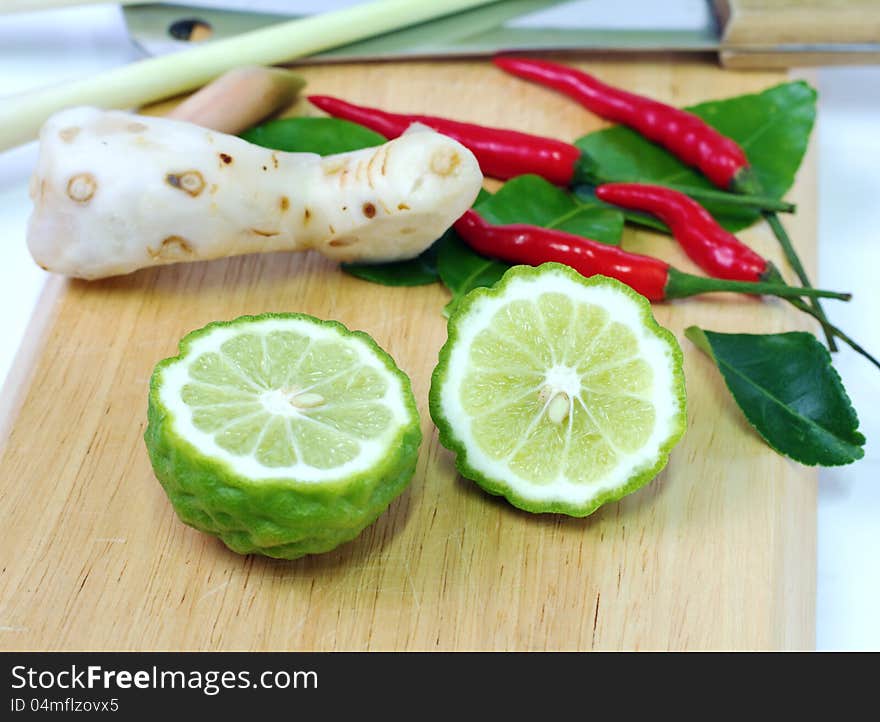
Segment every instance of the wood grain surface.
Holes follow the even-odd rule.
[[[772,69],[794,67],[877,64],[880,60],[880,4],[875,0],[712,0],[722,32],[719,58],[724,67],[740,69]]]
[[[777,456],[753,433],[732,401],[713,365],[682,336],[690,323],[721,331],[779,331],[803,327],[804,321],[779,303],[724,296],[655,306],[657,319],[674,331],[683,344],[689,400],[688,429],[665,471],[648,487],[583,519],[522,513],[455,475],[451,454],[441,447],[427,411],[428,382],[446,331],[441,309],[448,295],[441,286],[391,289],[350,278],[317,255],[277,254],[154,269],[96,283],[51,278],[28,343],[3,394],[5,431],[0,439],[0,525],[6,541],[0,564],[0,650],[399,650],[750,649],[811,648],[814,643],[816,473]],[[216,540],[179,523],[151,470],[143,442],[148,378],[157,361],[176,352],[178,338],[209,321],[268,311],[301,311],[372,333],[412,378],[425,434],[417,472],[409,489],[359,538],[330,553],[289,562],[237,556]],[[429,112],[571,139],[602,125],[598,119],[561,96],[502,74],[486,63],[452,62],[302,68],[310,89],[390,109]],[[595,59],[582,65],[609,81],[680,105],[760,89],[783,80],[779,74],[723,72],[712,66],[657,58],[635,62]],[[810,267],[815,247],[815,167],[809,156],[792,194],[800,213],[785,221]],[[694,268],[667,237],[629,230],[625,247],[664,256],[686,271]],[[760,224],[742,235],[758,250],[782,263],[769,229]]]
[[[880,36],[880,5],[874,0],[712,0],[720,24],[724,30],[721,43],[731,48],[740,47],[800,44],[848,45],[869,44],[876,45]]]

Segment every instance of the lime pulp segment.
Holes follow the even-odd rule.
[[[669,450],[684,430],[684,391],[680,349],[672,336],[653,321],[647,301],[622,284],[600,276],[587,280],[559,264],[546,264],[538,269],[516,267],[493,289],[472,293],[450,320],[449,338],[432,382],[431,411],[441,430],[441,440],[457,452],[460,471],[489,491],[504,495],[516,505],[534,511],[562,511],[580,516],[650,480],[665,463]]]
[[[211,333],[195,339],[186,357],[165,368],[161,396],[163,404],[177,412],[175,424],[182,435],[205,454],[224,461],[241,474],[253,479],[289,476],[300,481],[323,481],[331,471],[335,477],[357,472],[377,462],[397,430],[411,418],[403,402],[401,383],[374,354],[371,348],[354,337],[343,337],[333,326],[317,326],[305,320],[269,318],[243,332],[233,327],[217,326]]]

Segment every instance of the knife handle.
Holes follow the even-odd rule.
[[[780,68],[809,65],[880,63],[880,4],[875,0],[724,0],[712,0],[721,30],[720,60],[725,67],[742,68]]]

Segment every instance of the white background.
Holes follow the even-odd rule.
[[[834,305],[834,321],[876,353],[880,353],[880,136],[880,68],[831,68],[819,70],[820,111],[817,130],[819,154],[819,286],[854,291],[854,303]],[[845,347],[834,360],[861,418],[862,430],[869,439],[864,460],[840,469],[823,469],[820,474],[817,622],[817,644],[820,649],[880,649],[880,618],[877,601],[880,596],[880,455],[877,440],[880,436],[880,372]],[[16,92],[96,72],[141,57],[128,40],[117,8],[107,5],[22,15],[0,16],[0,100]],[[0,154],[0,382],[6,378],[46,275],[31,261],[23,239],[29,206],[26,181],[36,158],[33,144]],[[326,1],[289,3],[309,10],[351,3]],[[684,12],[699,12],[702,5],[691,0],[677,0]],[[279,7],[277,1],[253,4]]]

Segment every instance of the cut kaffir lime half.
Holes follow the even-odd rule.
[[[647,300],[616,280],[598,276],[587,279],[564,265],[548,263],[536,268],[516,266],[493,287],[476,289],[462,300],[449,320],[448,338],[433,376],[430,397],[430,412],[440,431],[440,442],[456,453],[459,472],[493,494],[502,495],[515,506],[533,512],[558,512],[580,517],[643,486],[658,474],[685,428],[685,394],[681,350],[673,335],[656,323]]]
[[[180,518],[188,525],[218,536],[234,551],[292,559],[307,554],[327,551],[353,538],[374,521],[407,484],[414,472],[421,435],[418,414],[408,378],[367,334],[350,331],[340,324],[298,314],[268,314],[209,324],[182,339],[178,356],[159,362],[151,379],[149,399],[149,422],[145,437],[153,468]]]

